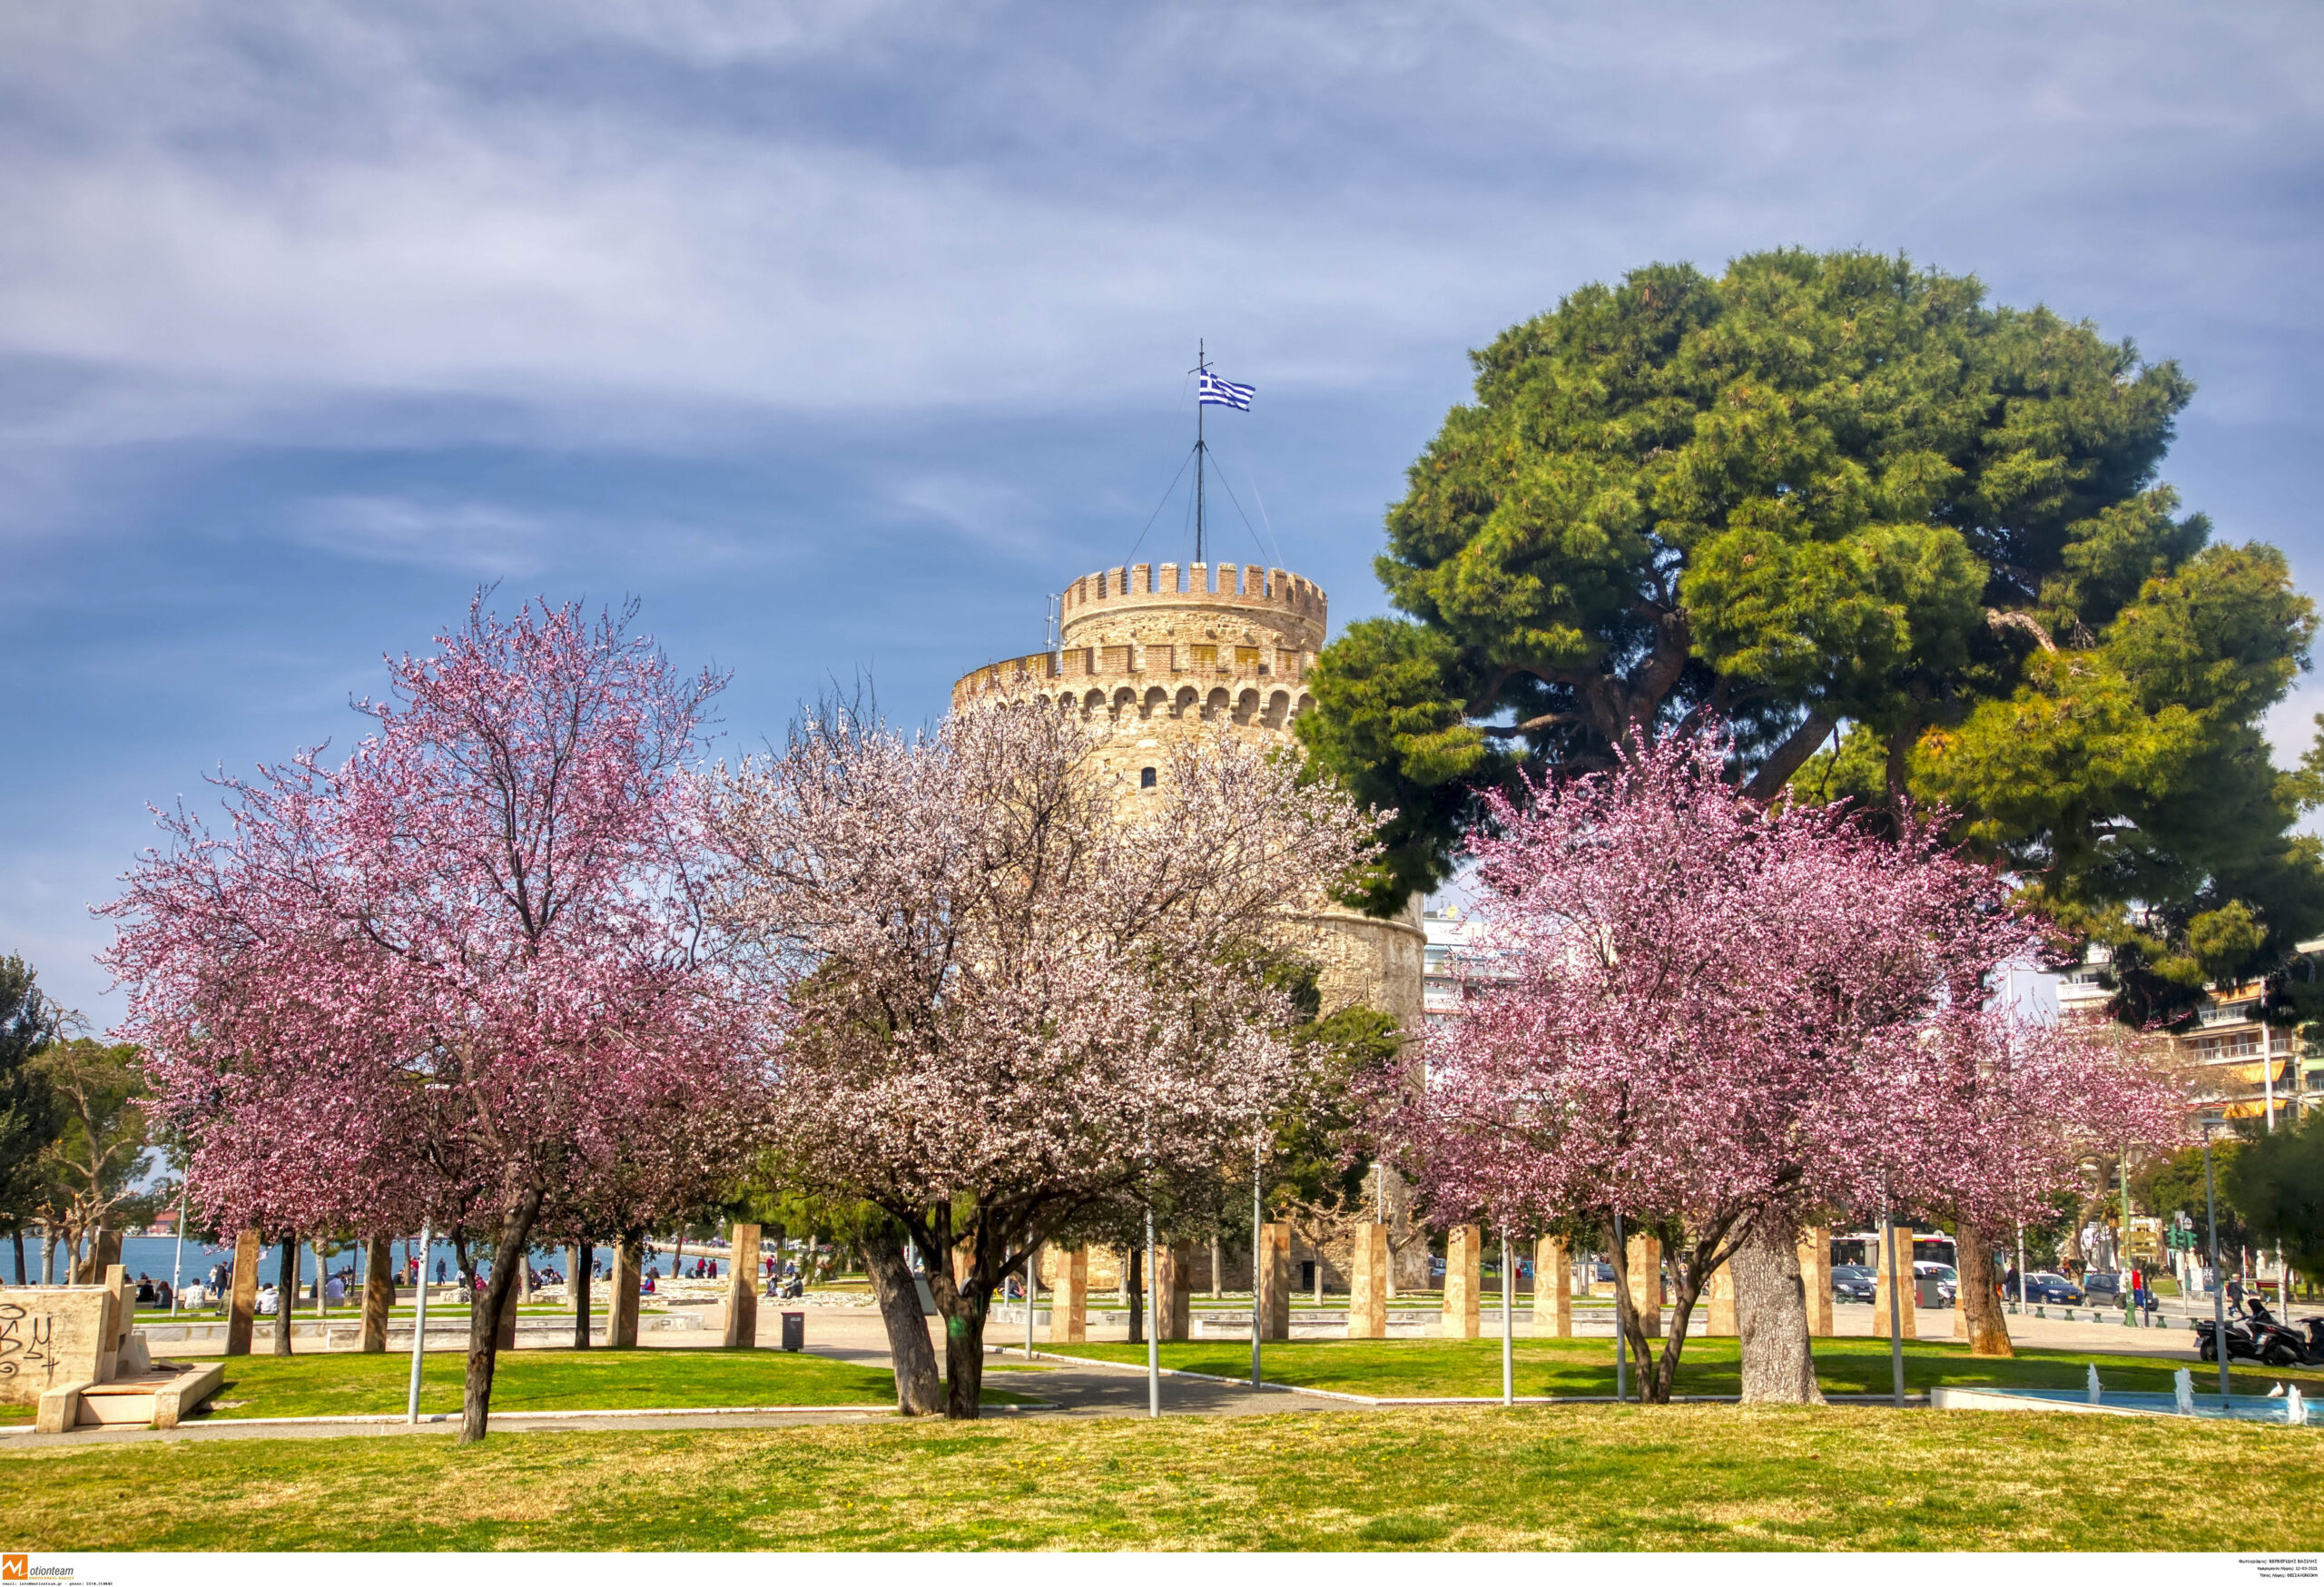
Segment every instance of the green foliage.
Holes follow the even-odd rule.
[[[1364,902],[1384,912],[1445,875],[1478,792],[1524,763],[1561,774],[1602,766],[1628,734],[1724,718],[1736,739],[1736,774],[1757,795],[1949,803],[1968,840],[2012,868],[2069,930],[2113,947],[2124,1015],[2179,1018],[2208,982],[2270,972],[2324,922],[2324,862],[2292,825],[2324,796],[2324,740],[2299,773],[2273,769],[2260,724],[2307,663],[2316,616],[2273,547],[2211,544],[2211,525],[2154,477],[2193,387],[2181,371],[2053,312],[1989,305],[1978,281],[1875,254],[1787,250],[1738,257],[1716,279],[1685,265],[1655,265],[1583,289],[1475,353],[1475,400],[1452,409],[1389,512],[1379,574],[1405,618],[1354,625],[1318,659],[1318,705],[1300,727],[1315,764],[1395,817]]]
[[[60,1109],[37,1060],[58,1037],[62,1015],[38,990],[34,971],[19,957],[0,958],[0,1229],[20,1228],[36,1214],[44,1172],[44,1155],[63,1128]]]
[[[2288,1262],[2296,1269],[2311,1274],[2324,1268],[2324,1113],[2311,1112],[2299,1121],[2249,1138],[2221,1169],[2222,1188],[2246,1219],[2257,1244],[2280,1245]]]
[[[51,1043],[35,1060],[58,1105],[63,1128],[44,1158],[53,1209],[74,1228],[86,1230],[126,1221],[147,1222],[162,1198],[142,1195],[134,1188],[147,1163],[149,1117],[142,1104],[149,1094],[141,1050],[133,1044],[104,1044],[85,1037]]]
[[[2132,1190],[2135,1205],[2167,1220],[2181,1212],[2191,1218],[2196,1233],[2197,1250],[2208,1259],[2209,1237],[2203,1149],[2199,1144],[2151,1158],[2132,1176]],[[2211,1152],[2213,1174],[2217,1183],[2216,1207],[2219,1237],[2222,1253],[2252,1242],[2228,1188],[2225,1177],[2242,1146],[2239,1138],[2228,1137],[2214,1140]]]

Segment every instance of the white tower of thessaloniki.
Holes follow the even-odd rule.
[[[982,702],[1019,702],[1077,710],[1105,734],[1098,758],[1131,789],[1148,791],[1167,774],[1171,741],[1224,721],[1235,734],[1262,744],[1289,743],[1293,721],[1314,705],[1304,679],[1326,635],[1327,597],[1311,580],[1278,568],[1167,564],[1111,568],[1078,578],[1062,595],[1061,649],[995,662],[962,676],[953,688],[956,709]],[[1318,961],[1324,1010],[1360,1002],[1393,1017],[1410,1036],[1422,1029],[1423,937],[1416,897],[1399,918],[1384,920],[1332,906],[1288,915],[1289,944]]]

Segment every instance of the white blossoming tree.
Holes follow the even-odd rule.
[[[708,777],[709,827],[724,864],[717,913],[757,964],[780,1044],[772,1106],[777,1152],[803,1184],[881,1207],[931,1257],[928,1279],[945,1327],[947,1415],[978,1415],[987,1300],[1004,1277],[1087,1211],[1185,1177],[1216,1173],[1307,1079],[1309,1058],[1286,1039],[1295,1017],[1246,950],[1269,934],[1279,911],[1308,901],[1367,857],[1366,822],[1331,784],[1299,785],[1294,764],[1216,734],[1177,751],[1157,790],[1135,796],[1101,765],[1092,734],[1072,715],[998,705],[959,712],[929,734],[911,738],[843,713],[795,729],[783,752]]]

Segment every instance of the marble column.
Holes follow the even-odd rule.
[[[251,1353],[253,1333],[259,1264],[261,1252],[261,1236],[256,1229],[243,1229],[237,1234],[229,1302],[228,1329],[224,1353],[228,1355],[245,1355]]]
[[[1645,1337],[1661,1337],[1661,1313],[1663,1291],[1660,1265],[1661,1250],[1659,1240],[1649,1236],[1632,1236],[1626,1244],[1626,1261],[1632,1305],[1637,1313]]]
[[[1705,1313],[1705,1334],[1710,1336],[1735,1336],[1738,1333],[1736,1292],[1731,1260],[1715,1269],[1705,1284],[1699,1299]]]
[[[1181,1342],[1190,1336],[1193,1256],[1192,1241],[1177,1241],[1157,1248],[1153,1283],[1153,1315],[1158,1340]]]
[[[1830,1228],[1819,1226],[1800,1231],[1797,1250],[1810,1336],[1831,1337],[1834,1330],[1834,1305],[1831,1280]]]
[[[1480,1311],[1482,1232],[1478,1225],[1469,1224],[1452,1227],[1446,1233],[1446,1267],[1440,1336],[1474,1339],[1480,1335]]]
[[[1384,1224],[1361,1225],[1352,1231],[1349,1319],[1346,1336],[1350,1338],[1383,1338],[1386,1336],[1387,1230]]]
[[[1288,1339],[1290,1301],[1288,1281],[1290,1227],[1286,1223],[1262,1223],[1260,1249],[1254,1266],[1255,1305],[1258,1307],[1262,1339]]]
[[[1899,1225],[1893,1229],[1893,1245],[1882,1254],[1875,1276],[1874,1337],[1886,1340],[1891,1334],[1890,1276],[1893,1265],[1898,1302],[1896,1315],[1901,1338],[1917,1338],[1915,1296],[1912,1254],[1913,1230]],[[1874,1241],[1876,1249],[1882,1242]]]
[[[728,1347],[752,1347],[755,1346],[759,1270],[761,1263],[762,1225],[752,1223],[733,1226],[732,1254],[724,1344]]]
[[[1559,1237],[1544,1237],[1536,1242],[1534,1258],[1533,1320],[1532,1331],[1535,1337],[1572,1337],[1572,1286],[1571,1255],[1568,1241]]]
[[[612,1348],[635,1347],[637,1340],[640,1301],[639,1292],[643,1275],[643,1236],[631,1234],[620,1239],[615,1253],[606,1343]]]
[[[1087,1338],[1087,1307],[1088,1286],[1088,1253],[1086,1247],[1056,1250],[1055,1263],[1048,1282],[1050,1294],[1050,1316],[1048,1337],[1051,1343],[1084,1342]]]

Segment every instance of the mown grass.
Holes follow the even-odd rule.
[[[2194,1422],[1889,1410],[1598,1406],[1324,1413],[1246,1417],[1013,1421],[1005,1426],[890,1421],[720,1432],[502,1433],[464,1450],[441,1434],[335,1439],[206,1439],[64,1447],[0,1446],[0,1544],[14,1549],[1712,1549],[2187,1550],[2313,1552],[2324,1548],[2324,1520],[2308,1502],[2317,1445],[2307,1430]]]
[[[1275,1340],[1264,1345],[1262,1375],[1272,1383],[1379,1396],[1498,1396],[1501,1392],[1500,1340]],[[2127,1391],[2170,1392],[2173,1372],[2183,1365],[2193,1371],[2198,1392],[2216,1392],[2216,1366],[2196,1361],[2191,1346],[2182,1359],[2022,1347],[2015,1358],[1995,1359],[1969,1356],[1966,1346],[1940,1341],[1907,1341],[1905,1347],[1906,1386],[1913,1393],[1941,1385],[2080,1389],[2093,1363],[2106,1387]],[[1613,1342],[1607,1339],[1518,1339],[1513,1346],[1515,1389],[1519,1395],[1610,1395],[1616,1388]],[[1887,1394],[1893,1387],[1887,1341],[1834,1337],[1814,1342],[1819,1380],[1827,1394]],[[1687,1342],[1674,1391],[1682,1395],[1739,1394],[1738,1350],[1733,1338],[1698,1338]],[[1166,1342],[1160,1349],[1163,1366],[1237,1379],[1247,1378],[1250,1367],[1248,1341]],[[2299,1381],[2306,1393],[2324,1392],[2324,1370],[2260,1370],[2240,1363],[2231,1380],[2237,1393],[2263,1393],[2275,1382]],[[1146,1346],[1103,1342],[1040,1346],[1056,1354],[1143,1364]]]
[[[491,1399],[496,1411],[672,1408],[799,1405],[894,1405],[893,1374],[810,1355],[761,1349],[650,1348],[508,1352],[498,1356]],[[255,1355],[228,1359],[225,1379],[202,1419],[400,1414],[406,1408],[409,1355],[334,1353],[283,1357]],[[458,1411],[461,1403],[465,1353],[443,1351],[423,1357],[421,1413]],[[988,1388],[989,1403],[1015,1403],[1019,1397]]]

